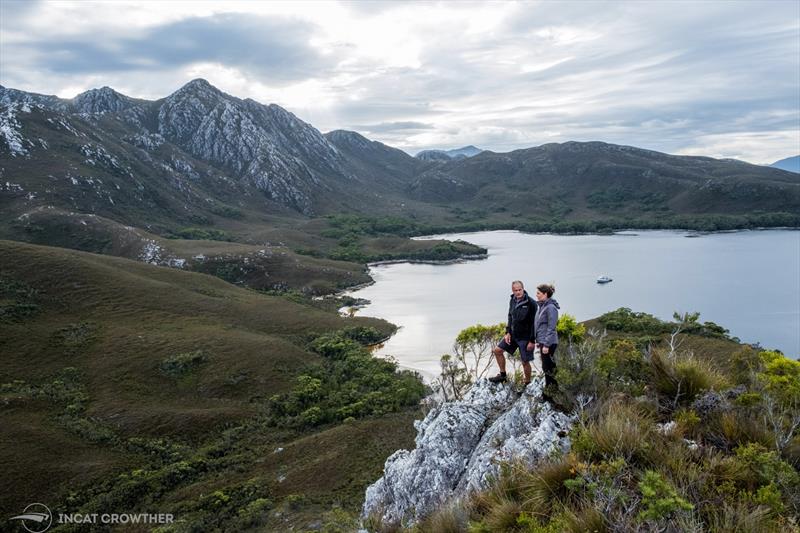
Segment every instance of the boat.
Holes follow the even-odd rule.
[[[597,283],[602,284],[608,283],[612,281],[613,281],[612,278],[609,277],[604,275],[602,275],[597,278]]]

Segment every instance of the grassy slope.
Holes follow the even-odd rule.
[[[214,277],[148,265],[124,259],[0,240],[1,277],[37,290],[28,300],[39,307],[37,314],[11,322],[0,322],[0,382],[22,380],[33,385],[51,382],[64,367],[76,367],[88,396],[86,417],[122,437],[164,438],[196,449],[217,444],[223,428],[250,420],[257,412],[252,400],[286,390],[300,369],[321,359],[303,349],[309,335],[353,324],[370,325],[388,333],[390,325],[376,319],[347,319],[283,299],[237,288]],[[149,508],[170,509],[187,498],[198,497],[214,487],[226,487],[241,477],[260,479],[260,487],[278,503],[286,494],[307,493],[283,519],[293,520],[317,513],[337,498],[354,510],[367,482],[377,478],[384,458],[398,447],[410,445],[412,412],[379,418],[362,420],[309,434],[295,434],[250,424],[232,453],[237,459],[213,475],[203,476],[158,497]],[[142,453],[87,441],[56,420],[62,408],[55,402],[6,393],[0,415],[4,435],[0,449],[5,479],[15,488],[0,495],[0,508],[11,513],[32,501],[60,502],[66,492],[148,462]],[[207,359],[196,371],[178,379],[165,376],[158,367],[166,357],[202,349]],[[63,331],[77,331],[80,323],[89,334],[68,337]],[[276,446],[287,449],[279,458],[271,455]],[[276,481],[279,475],[287,475],[283,484]],[[14,303],[7,296],[0,304]]]

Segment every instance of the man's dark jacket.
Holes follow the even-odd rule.
[[[506,328],[506,332],[511,334],[512,340],[519,341],[530,341],[535,339],[534,324],[534,319],[537,308],[536,302],[525,291],[522,299],[517,300],[512,293],[509,305],[508,320]]]

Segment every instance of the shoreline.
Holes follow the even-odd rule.
[[[451,235],[463,235],[494,232],[514,232],[531,235],[576,236],[635,236],[639,234],[630,232],[661,232],[686,233],[690,236],[695,236],[762,231],[800,231],[800,227],[785,226],[777,227],[763,227],[716,230],[696,230],[685,228],[624,228],[606,232],[577,232],[561,233],[549,231],[539,232],[531,232],[514,228],[471,230],[413,236],[408,238],[415,240],[431,240],[440,239],[444,236]],[[396,262],[410,262],[400,260]]]

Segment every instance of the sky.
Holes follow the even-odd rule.
[[[800,1],[595,1],[461,2],[163,1],[68,1],[0,0],[0,84],[6,87],[69,98],[91,88],[109,86],[129,96],[154,100],[168,95],[198,76],[233,96],[281,105],[323,132],[346,128],[413,154],[424,149],[448,149],[469,145],[501,152],[554,142],[599,140],[676,154],[734,158],[764,165],[800,153]]]

